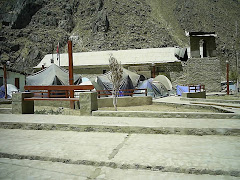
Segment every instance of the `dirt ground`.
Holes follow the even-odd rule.
[[[213,99],[224,100],[240,100],[240,95],[216,95],[212,96],[208,96],[205,98],[209,99]]]
[[[168,112],[215,112],[209,109],[193,108],[189,108],[182,106],[177,107],[164,105],[165,104],[153,104],[151,105],[136,106],[126,107],[118,107],[118,111],[151,111]],[[102,107],[104,108],[99,108],[99,110],[108,111],[112,111],[115,109],[112,107]]]
[[[118,107],[118,111],[149,111],[168,112],[210,112],[214,113],[215,111],[209,109],[205,109],[193,107],[191,108],[183,106],[170,106],[162,104],[153,104],[151,105],[136,106],[124,107]],[[58,107],[44,106],[35,106],[35,113],[38,114],[63,114],[64,110],[65,109],[69,109],[67,108]],[[114,111],[114,108],[112,107],[105,107],[103,108],[99,108],[99,110],[106,111]],[[0,104],[0,108],[10,108],[13,106],[10,104]],[[77,110],[72,110],[75,111],[79,111]]]

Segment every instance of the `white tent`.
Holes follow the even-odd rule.
[[[159,75],[153,79],[153,81],[157,81],[161,83],[163,85],[164,85],[167,90],[170,91],[172,90],[172,83],[171,82],[166,76],[162,75]]]
[[[40,86],[47,85],[68,85],[69,83],[69,72],[65,69],[54,64],[50,64],[52,65],[32,75],[26,77],[26,84],[29,85],[36,85]],[[74,84],[80,84],[81,82],[81,76],[78,74],[74,74]]]

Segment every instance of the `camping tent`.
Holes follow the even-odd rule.
[[[40,86],[47,85],[68,85],[69,83],[69,74],[67,70],[54,64],[50,64],[52,65],[32,75],[26,77],[26,84],[29,85],[36,85]],[[76,85],[81,83],[81,76],[78,74],[74,74],[74,84],[76,84]]]
[[[18,92],[18,90],[15,86],[11,84],[7,84],[7,93],[8,97],[6,98],[10,99],[8,98],[12,98],[12,93],[14,92]],[[3,84],[0,88],[0,98],[5,98],[5,87]]]
[[[81,81],[80,85],[93,85],[91,81],[89,81],[91,80],[85,77],[83,77],[82,79],[82,83]]]
[[[154,97],[161,96],[161,93],[159,89],[152,83],[152,79],[147,79],[149,80],[146,80],[142,82],[138,85],[137,89],[147,89],[147,95],[150,96]],[[136,90],[135,93],[140,93],[140,92],[144,94],[136,94],[133,96],[142,96],[145,94],[141,91],[143,90]]]
[[[171,82],[166,76],[162,75],[157,75],[159,76],[155,77],[153,81],[157,81],[161,83],[168,91],[171,91],[172,89],[172,83]]]
[[[137,85],[139,81],[140,75],[137,74],[128,70],[123,68],[123,78],[120,87],[120,89],[134,89]],[[103,75],[97,77],[97,83],[103,88],[101,89],[107,90],[111,90],[113,86],[111,81],[110,80],[111,70]]]
[[[154,81],[152,82],[153,84],[154,85],[159,89],[161,96],[165,96],[164,97],[169,95],[169,92],[163,84],[158,81]]]

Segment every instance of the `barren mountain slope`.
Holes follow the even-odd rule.
[[[20,70],[31,72],[33,67],[47,54],[53,51],[56,52],[57,43],[60,42],[60,52],[66,52],[66,46],[67,40],[71,35],[74,40],[74,52],[119,49],[147,48],[173,46],[177,45],[184,46],[188,46],[188,40],[185,36],[184,31],[215,31],[218,35],[217,39],[218,55],[221,58],[223,70],[226,58],[231,61],[231,67],[235,66],[235,54],[236,45],[239,50],[239,35],[236,42],[236,22],[240,24],[239,20],[240,14],[240,0],[203,0],[199,1],[189,0],[91,0],[0,0],[0,46],[1,60],[11,60],[11,66]]]

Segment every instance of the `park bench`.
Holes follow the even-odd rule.
[[[33,97],[30,97],[24,98],[24,101],[34,101],[38,100],[62,101],[69,101],[71,102],[70,106],[72,107],[70,108],[74,108],[74,101],[79,101],[79,98],[75,98],[74,96],[74,92],[92,91],[94,88],[94,86],[92,85],[70,85],[66,86],[62,85],[53,85],[51,86],[24,86],[25,91],[27,91],[33,93]]]

